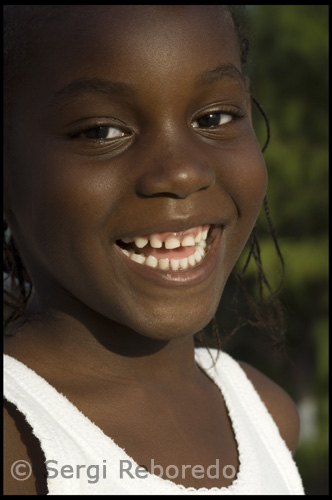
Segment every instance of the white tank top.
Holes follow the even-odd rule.
[[[117,444],[44,379],[19,361],[7,355],[4,356],[4,397],[16,406],[25,417],[39,441],[45,456],[48,472],[47,484],[48,494],[61,495],[119,495],[123,494],[134,495],[228,494],[241,495],[303,495],[304,491],[300,475],[291,453],[280,435],[278,428],[254,387],[239,364],[226,353],[220,352],[215,368],[206,348],[196,348],[195,353],[196,362],[218,386],[224,398],[238,447],[239,465],[238,473],[218,462],[209,470],[195,469],[195,476],[223,474],[228,477],[236,476],[230,486],[219,488],[194,488],[176,484],[172,478],[194,472],[187,468],[178,471],[173,467],[164,472],[169,479],[159,478],[160,470],[156,462],[154,473],[147,473]],[[211,354],[216,358],[217,350],[210,349]]]

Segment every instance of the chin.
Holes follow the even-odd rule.
[[[170,341],[169,340],[192,336],[208,325],[215,315],[219,302],[209,309],[202,307],[201,309],[193,308],[186,313],[182,311],[174,311],[164,312],[159,314],[157,313],[152,316],[143,318],[140,322],[130,325],[132,329],[141,335],[153,339]]]

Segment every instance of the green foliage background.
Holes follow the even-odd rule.
[[[244,11],[245,24],[250,42],[249,58],[247,71],[251,79],[251,92],[263,107],[269,119],[271,130],[271,141],[264,155],[269,173],[268,201],[272,218],[286,266],[286,277],[279,296],[287,308],[287,329],[286,354],[276,350],[270,341],[253,329],[243,328],[231,338],[225,350],[235,357],[248,362],[279,383],[292,397],[298,406],[301,420],[300,442],[295,457],[307,494],[327,494],[328,470],[328,87],[328,5],[259,5],[246,7]],[[263,211],[258,221],[259,234],[263,265],[271,283],[277,287],[280,280],[281,268]],[[230,311],[234,284],[231,279],[227,286],[217,314],[219,329],[223,335],[231,326],[225,319],[225,312]],[[266,126],[261,114],[254,109],[254,126],[262,147],[266,139]],[[253,263],[248,270],[249,278],[257,271]],[[246,249],[238,263],[243,265],[247,254]]]
[[[328,29],[329,5],[256,5],[240,10],[250,43],[249,58],[247,71],[251,79],[251,92],[263,107],[269,119],[271,130],[271,141],[264,155],[269,173],[268,201],[272,218],[286,265],[286,277],[279,296],[287,309],[287,329],[286,354],[275,348],[267,337],[252,328],[244,327],[231,338],[224,349],[234,357],[248,362],[280,384],[292,397],[298,406],[301,420],[300,442],[295,457],[304,485],[306,494],[328,494],[328,179]],[[277,286],[280,281],[281,267],[263,211],[257,223],[264,269],[272,285]],[[232,303],[235,285],[232,276],[227,285],[217,313],[217,319],[222,339],[236,325]],[[266,139],[266,126],[261,114],[253,107],[253,117],[256,133],[262,148]],[[254,287],[256,268],[251,262],[247,272],[252,293],[257,293]],[[246,248],[239,262],[239,269],[243,266],[248,252]]]

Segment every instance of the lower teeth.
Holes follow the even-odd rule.
[[[193,267],[197,265],[205,257],[207,250],[207,246],[206,241],[202,241],[196,244],[195,247],[196,251],[188,257],[180,259],[171,259],[166,258],[157,260],[157,258],[151,255],[147,257],[143,254],[138,254],[134,251],[125,249],[120,247],[121,251],[128,257],[140,264],[146,265],[150,267],[157,268],[164,270],[172,269],[173,271],[186,269],[189,267]]]

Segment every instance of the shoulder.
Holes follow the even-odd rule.
[[[31,428],[26,421],[24,415],[19,412],[13,404],[4,399],[3,408],[4,450],[3,448],[3,467],[4,495],[25,495],[48,494],[43,483],[47,484],[44,478],[36,479],[35,470],[44,471],[44,457],[38,441],[32,432]],[[15,473],[20,479],[31,469],[31,476],[25,480],[15,479]],[[37,475],[41,476],[40,471]],[[12,465],[16,463],[16,467]]]
[[[268,377],[246,362],[237,361],[246,374],[248,378],[252,383],[274,420],[279,429],[280,434],[286,443],[290,451],[294,454],[298,443],[300,426],[299,414],[295,403],[286,391]]]

